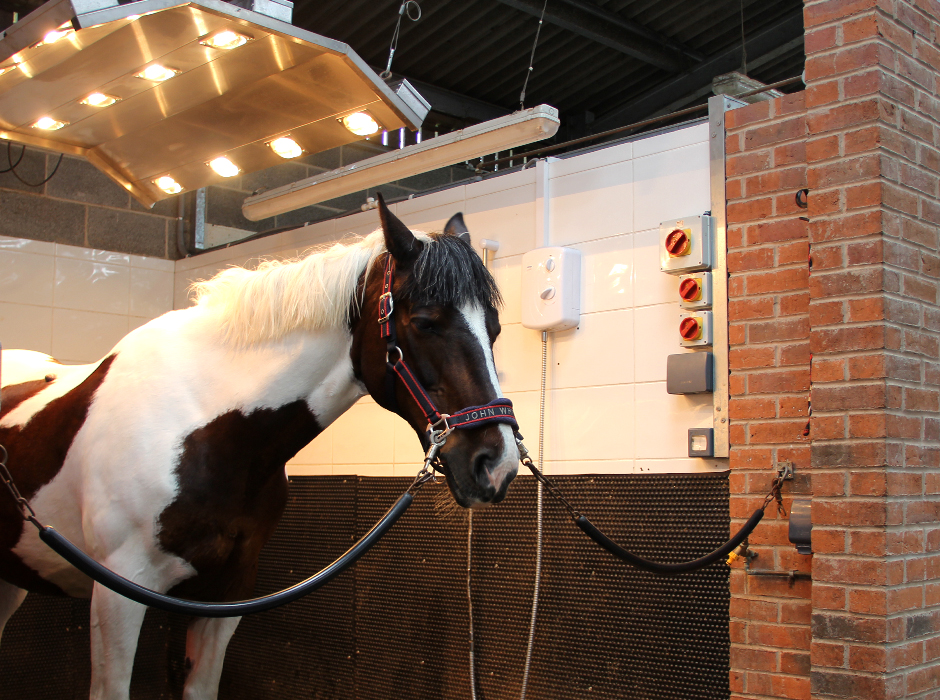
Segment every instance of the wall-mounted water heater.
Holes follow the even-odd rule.
[[[580,317],[580,278],[581,256],[577,249],[562,247],[546,247],[530,251],[523,256],[522,285],[522,325],[531,329],[546,331],[558,331],[577,327]]]

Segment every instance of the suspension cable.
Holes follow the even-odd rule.
[[[544,17],[547,7],[547,0],[545,0],[539,20],[531,51],[529,65],[527,69],[523,86],[520,95],[520,111],[525,109],[524,103],[529,79],[534,69],[534,59],[541,29],[544,21]]]
[[[407,15],[410,21],[417,22],[421,17],[421,8],[416,0],[404,0],[401,5],[398,11],[398,16],[390,45],[389,55],[386,68],[380,75],[383,80],[387,80],[392,77],[391,67],[395,53],[398,47],[402,18]],[[411,14],[416,9],[416,15]]]

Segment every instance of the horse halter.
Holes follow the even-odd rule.
[[[514,433],[518,435],[518,427],[510,400],[506,398],[497,398],[485,405],[468,407],[452,414],[440,413],[419,381],[404,360],[402,350],[398,347],[394,319],[394,302],[392,291],[395,268],[394,257],[387,252],[383,281],[383,292],[379,299],[378,319],[381,337],[387,342],[385,394],[391,408],[395,410],[398,406],[395,388],[396,377],[400,379],[428,421],[427,431],[435,456],[451,431],[481,427],[491,424],[505,424],[511,427]]]

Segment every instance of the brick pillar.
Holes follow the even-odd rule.
[[[933,0],[806,0],[804,9],[807,61],[806,113],[811,271],[809,279],[812,368],[813,605],[812,690],[813,698],[937,698],[940,684],[940,530],[938,523],[940,409],[940,310],[937,305],[940,152],[936,151],[940,116],[937,88],[939,4]]]
[[[797,205],[795,193],[806,186],[804,92],[736,109],[726,114],[727,187],[731,425],[730,481],[732,528],[737,529],[762,501],[776,475],[777,462],[793,462],[799,478],[787,484],[785,502],[788,511],[795,491],[809,497],[810,439],[808,435],[810,378],[808,229],[804,210]],[[731,698],[809,698],[811,582],[806,578],[748,575],[742,562],[736,563],[731,574]],[[751,569],[762,573],[798,571],[804,576],[810,571],[811,557],[797,554],[788,541],[787,522],[772,506],[750,540],[751,552],[759,555],[749,563]]]

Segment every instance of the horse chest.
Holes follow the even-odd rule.
[[[176,472],[179,483],[179,493],[159,516],[158,540],[162,549],[187,561],[198,572],[195,577],[181,584],[180,590],[192,596],[225,599],[250,594],[253,587],[257,559],[262,547],[272,534],[283,511],[287,497],[286,462],[323,430],[304,401],[295,401],[278,408],[262,408],[246,413],[230,410],[186,436]]]

